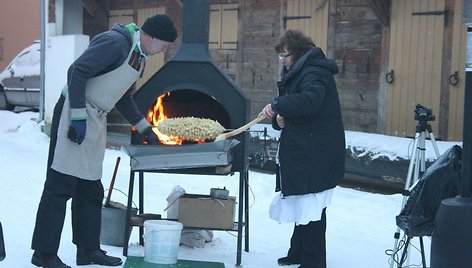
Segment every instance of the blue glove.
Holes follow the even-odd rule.
[[[86,131],[86,120],[71,120],[71,122],[68,133],[68,138],[72,141],[80,145],[83,141],[85,137]]]
[[[145,137],[145,141],[150,145],[155,145],[159,144],[159,141],[157,135],[152,131],[152,127],[147,127],[142,133]]]

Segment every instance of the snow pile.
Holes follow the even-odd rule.
[[[345,131],[346,139],[346,149],[350,150],[352,154],[359,158],[367,157],[372,160],[380,158],[385,158],[390,161],[409,160],[414,148],[414,139],[367,133],[363,133],[351,131]],[[264,130],[266,128],[268,138],[274,140],[279,139],[279,131],[275,131],[269,124],[258,124],[251,128],[251,136],[255,137],[256,136],[262,139]],[[437,158],[431,140],[425,140],[425,160],[430,161],[430,162]],[[443,153],[454,145],[458,145],[462,147],[462,142],[452,142],[436,141],[440,155]]]

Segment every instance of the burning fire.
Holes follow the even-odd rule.
[[[154,126],[157,126],[160,122],[168,118],[164,110],[163,100],[165,96],[170,96],[170,91],[158,97],[154,106],[149,109],[147,116],[147,120]],[[162,144],[171,145],[181,145],[184,139],[178,137],[166,135],[162,133],[155,127],[154,127],[153,132],[157,135],[159,140]]]

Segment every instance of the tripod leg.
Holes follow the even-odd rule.
[[[395,257],[397,250],[398,244],[398,240],[400,236],[400,232],[401,230],[398,226],[397,229],[394,235],[394,244],[392,252],[392,260],[390,264],[390,268],[393,268],[395,261]]]
[[[418,155],[418,151],[417,149],[418,145],[418,141],[420,138],[420,133],[416,133],[414,143],[414,147],[413,145],[414,150],[411,158],[410,161],[407,175],[404,190],[409,189],[411,183],[411,179],[413,174],[413,172],[415,165],[416,160],[417,162]]]
[[[409,195],[410,187],[412,183],[412,180],[415,181],[417,180],[417,173],[416,169],[418,165],[417,161],[419,157],[419,150],[417,149],[419,145],[419,141],[422,136],[419,131],[415,135],[414,144],[413,148],[414,148],[409,164],[407,175],[405,182],[403,194],[403,199],[401,208],[400,212],[404,207]],[[394,236],[394,244],[392,252],[392,261],[390,264],[390,268],[394,268],[394,263],[395,255],[397,251],[398,243],[400,236],[401,229],[398,226]]]
[[[430,132],[429,133],[430,137],[433,147],[435,151],[436,156],[438,159],[440,155],[439,152],[438,147],[433,133],[432,131]]]
[[[418,149],[417,147],[419,154],[419,164],[416,170],[415,169],[416,173],[416,181],[419,177],[419,174],[425,173],[424,172],[426,168],[425,167],[425,141],[427,133],[428,132],[425,131],[421,132],[420,137],[418,143]]]
[[[401,268],[406,259],[406,256],[408,252],[409,244],[411,239],[412,238],[408,236],[404,246],[404,249],[402,255],[398,264],[398,268]]]
[[[420,246],[421,252],[422,262],[423,268],[427,268],[426,265],[425,253],[424,248],[423,237],[419,237],[420,242]]]

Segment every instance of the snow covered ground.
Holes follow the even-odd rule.
[[[0,221],[3,226],[7,255],[6,259],[0,263],[0,267],[35,267],[29,262],[32,251],[30,247],[36,212],[45,178],[49,137],[40,131],[41,125],[35,122],[39,113],[29,112],[16,113],[0,110],[0,150],[1,154],[0,169]],[[399,194],[387,195],[364,192],[347,188],[336,187],[332,204],[327,211],[327,250],[328,268],[374,268],[389,267],[390,258],[385,252],[393,247],[393,235],[396,230],[395,217],[400,211],[403,197]],[[242,267],[263,268],[278,267],[276,259],[286,255],[293,226],[289,224],[280,224],[269,219],[268,208],[274,194],[274,176],[250,171],[249,175],[250,195],[250,251],[242,253]],[[232,195],[237,196],[239,176],[210,176],[167,174],[146,174],[145,187],[145,211],[165,215],[164,209],[167,205],[166,198],[177,184],[183,187],[187,193],[208,194],[211,187],[226,187]],[[179,259],[215,261],[224,263],[226,267],[234,267],[236,260],[236,232],[215,231],[213,240],[201,248],[179,247]],[[347,146],[363,148],[376,154],[391,157],[403,156],[408,159],[408,146],[412,140],[379,135],[351,132],[347,132]],[[129,157],[119,150],[108,149],[105,156],[103,177],[102,181],[105,188],[109,185],[117,156],[122,158],[117,174],[115,188],[127,193],[129,174]],[[59,255],[64,262],[75,268],[75,247],[71,242],[70,211],[68,211],[62,237]],[[143,256],[144,248],[138,244],[138,233],[136,227],[131,235],[129,255]],[[103,245],[102,247],[112,255],[121,256],[122,248]],[[418,251],[412,247],[410,264],[420,264],[420,256]],[[112,200],[117,202],[126,203],[126,195],[114,190]],[[456,143],[438,142],[441,153]],[[430,238],[425,238],[427,259],[429,264]],[[415,238],[414,245],[418,247],[419,242]],[[427,148],[427,152],[434,152]]]

